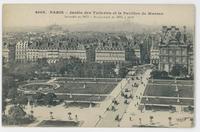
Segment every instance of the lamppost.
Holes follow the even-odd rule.
[[[192,118],[190,118],[191,123],[191,127],[193,127],[194,123],[194,119]]]
[[[142,120],[143,119],[139,118],[139,124],[142,125]]]

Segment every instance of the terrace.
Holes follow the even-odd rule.
[[[146,110],[151,109],[157,109],[161,107],[164,107],[160,109],[172,109],[167,107],[169,107],[169,106],[173,107],[178,106],[182,106],[186,108],[186,107],[190,106],[194,106],[194,90],[193,81],[191,80],[161,80],[155,79],[157,80],[149,80],[149,82],[146,88],[140,104],[141,106],[140,108],[144,108],[142,106],[145,106]]]

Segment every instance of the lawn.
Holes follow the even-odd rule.
[[[193,85],[194,83],[194,81],[192,80],[176,80],[176,83],[175,82],[175,80],[167,80],[155,79],[151,80],[153,79],[149,80],[149,83],[152,83],[153,80],[153,83],[158,84],[175,84],[178,83],[176,84],[180,84],[183,85],[181,84],[186,85]]]
[[[54,120],[43,120],[39,125],[38,123],[38,127],[78,127],[79,126],[79,122],[70,121],[66,121]]]
[[[192,99],[180,99],[180,102],[177,102],[177,99],[171,99],[157,98],[148,98],[148,101],[146,101],[146,98],[142,98],[142,99],[141,103],[150,104],[158,104],[173,105],[178,105],[182,104],[183,105],[194,105],[194,100]]]
[[[193,98],[194,96],[194,86],[190,84],[192,83],[189,81],[184,81],[186,82],[180,81],[182,82],[177,82],[178,84],[177,89],[178,87],[178,91],[176,91],[176,86],[174,85],[175,83],[171,81],[164,81],[160,80],[162,81],[154,81],[153,85],[152,83],[147,85],[146,90],[145,88],[144,96],[162,96],[173,97],[177,97],[179,92],[179,96],[182,97],[186,97]],[[165,85],[162,85],[163,82]],[[160,84],[161,85],[156,85],[156,84]],[[167,82],[168,85],[166,85]]]
[[[111,93],[113,89],[117,86],[117,84],[103,83],[78,83],[75,82],[71,83],[59,83],[60,87],[61,88],[56,89],[55,92],[60,93],[72,93],[89,94],[107,94]]]
[[[98,82],[96,83],[101,82],[111,82],[116,83],[122,80],[120,79],[122,78],[57,78],[56,81],[57,82],[61,81],[66,82],[72,81],[75,82]]]
[[[58,99],[72,101],[98,101],[99,102],[104,100],[107,96],[99,96],[101,97],[97,96],[81,95],[73,95],[70,99],[70,96],[68,95],[58,95],[57,98]]]
[[[164,86],[166,85],[160,86],[158,86],[154,85],[156,86],[151,85],[147,85],[147,86],[144,93],[145,96],[164,96],[171,97],[175,97],[177,96],[177,92],[176,94],[175,90],[176,89],[175,86]]]
[[[54,86],[53,85],[45,84],[26,84],[28,85],[24,85],[23,88],[24,90],[28,90],[37,91],[39,89],[53,89]]]
[[[144,96],[152,96],[169,97],[178,97],[178,93],[179,94],[180,100],[180,102],[177,101],[177,99],[165,98],[148,98],[148,102],[143,96],[141,103],[152,104],[157,104],[174,105],[181,105],[179,104],[186,105],[194,105],[194,90],[193,81],[189,80],[177,80],[177,82],[175,83],[174,80],[154,80],[152,84],[152,80],[148,81],[150,82],[147,86],[144,93]],[[176,83],[178,84],[177,89],[178,87],[178,91],[176,90],[176,86],[173,84],[177,84]],[[184,98],[192,98],[190,99],[182,99]],[[160,84],[161,85],[156,85],[156,84]]]

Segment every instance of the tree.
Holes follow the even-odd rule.
[[[7,74],[11,74],[9,73],[5,73],[6,71],[5,72],[3,68],[2,83],[2,98],[3,100],[8,98],[8,93],[10,94],[12,94],[8,92],[11,90],[12,89],[13,90],[12,93],[16,92],[16,83],[14,77],[10,75],[5,75]],[[10,98],[12,95],[10,96],[9,94]]]
[[[11,65],[13,66],[9,69],[12,71],[12,74],[15,78],[20,80],[21,81],[22,81],[34,78],[35,76],[35,71],[38,70],[38,66],[34,63],[22,63],[24,64],[19,64]]]
[[[182,65],[177,64],[173,66],[171,72],[169,73],[173,76],[184,76],[184,78],[187,74],[187,68]]]
[[[32,116],[34,112],[34,111],[32,109],[30,112]]]
[[[193,112],[194,108],[190,105],[189,104],[188,109],[189,111]]]
[[[169,74],[165,71],[164,71],[155,70],[151,72],[151,75],[153,79],[165,79],[169,78],[168,75]]]
[[[8,98],[12,99],[13,100],[16,98],[17,94],[17,89],[15,88],[11,88],[10,90],[9,88],[8,94]]]
[[[17,105],[16,105],[14,106],[13,106],[9,109],[8,114],[9,115],[5,117],[4,120],[7,124],[13,125],[22,124],[26,124],[30,123],[35,119],[31,118],[29,117],[31,116],[27,116],[26,112],[23,110],[21,106]]]
[[[28,98],[27,97],[22,95],[23,96],[18,96],[15,101],[17,104],[23,105],[27,105],[28,101]]]
[[[53,105],[54,104],[54,100],[58,97],[53,93],[47,93],[44,97],[44,103],[48,105]]]
[[[119,70],[119,75],[122,79],[123,78],[127,75],[128,71],[125,67],[121,68]]]
[[[13,118],[17,119],[25,116],[26,114],[26,112],[18,105],[14,105],[16,106],[11,107],[8,112],[8,114],[12,116]]]
[[[72,119],[71,116],[72,113],[70,112],[68,112],[68,117],[70,121]]]
[[[30,111],[31,115],[31,118],[35,117],[33,115],[34,111],[32,110]]]
[[[5,100],[2,100],[2,113],[5,114],[6,107],[7,103]]]
[[[47,66],[49,65],[47,61],[47,58],[40,58],[42,59],[38,59],[37,62],[37,63],[40,67]]]
[[[150,124],[153,124],[153,118],[155,117],[151,116],[149,117],[150,119]]]
[[[190,118],[191,124],[192,128],[194,124],[194,119],[192,118]]]
[[[50,119],[53,119],[53,112],[50,112]]]
[[[45,95],[46,94],[44,94],[40,92],[36,92],[36,93],[37,94],[33,95],[33,99],[35,99],[35,102],[38,103],[39,101],[43,101],[45,99],[43,99]]]

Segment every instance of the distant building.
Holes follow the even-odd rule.
[[[3,59],[2,57],[3,61],[3,64],[5,64],[9,62],[9,44],[5,42],[3,44],[2,51],[2,55]]]
[[[36,42],[29,44],[29,46],[27,52],[27,57],[28,61],[37,61],[39,59],[46,58],[48,63],[56,63],[59,59],[63,58],[62,59],[73,57],[75,57],[81,59],[82,61],[86,61],[86,52],[83,45],[79,45],[75,47],[70,47],[66,44],[61,43],[45,42]]]
[[[140,58],[141,52],[140,54],[140,49],[134,49],[134,52],[136,57]],[[139,60],[140,60],[140,59],[139,58]]]
[[[17,42],[17,43],[15,47],[15,60],[18,62],[25,62],[27,59],[27,53],[28,45],[28,41],[21,41]]]
[[[193,55],[190,57],[188,49],[188,43],[186,35],[186,28],[185,26],[183,32],[180,31],[178,27],[172,26],[171,27],[163,26],[161,35],[161,39],[159,47],[159,70],[170,72],[175,65],[180,65],[188,69],[189,67],[188,61],[190,61],[190,60]]]
[[[87,46],[85,47],[86,53],[87,62],[95,62],[95,58],[96,54],[95,52],[96,46],[92,45]]]
[[[141,58],[140,45],[139,47],[140,44],[136,42],[135,41],[135,45],[133,47],[134,55],[137,60],[137,64],[141,64]]]
[[[157,66],[158,69],[159,61],[159,50],[157,49],[151,49],[150,55],[151,53],[150,58],[150,64],[154,64],[153,65]]]
[[[106,47],[101,45],[97,47],[95,51],[95,61],[100,63],[107,62],[112,62],[116,64],[120,63],[124,63],[125,61],[125,50],[121,45],[117,47],[113,47],[109,46]]]
[[[3,64],[6,64],[14,62],[15,58],[15,47],[14,43],[7,41],[3,41],[2,52],[2,60]]]
[[[140,56],[141,64],[149,64],[150,62],[150,51],[152,43],[152,39],[150,35],[148,34],[146,35],[144,35],[143,38],[141,38],[139,46],[140,48]]]
[[[194,53],[193,44],[191,44],[188,49],[188,57],[189,55],[188,60],[188,73],[192,75],[193,75],[194,71]]]
[[[134,59],[134,50],[130,47],[125,47],[125,60],[128,61],[133,61]]]
[[[68,48],[70,49],[59,50],[59,58],[66,58],[75,57],[81,59],[83,62],[86,61],[87,57],[86,59],[86,49],[85,51],[84,47],[81,48],[73,49]]]
[[[150,64],[152,64],[156,66],[158,69],[159,61],[159,45],[158,47],[159,43],[159,36],[158,38],[157,34],[153,34],[151,35],[152,39],[152,40],[150,52]]]

